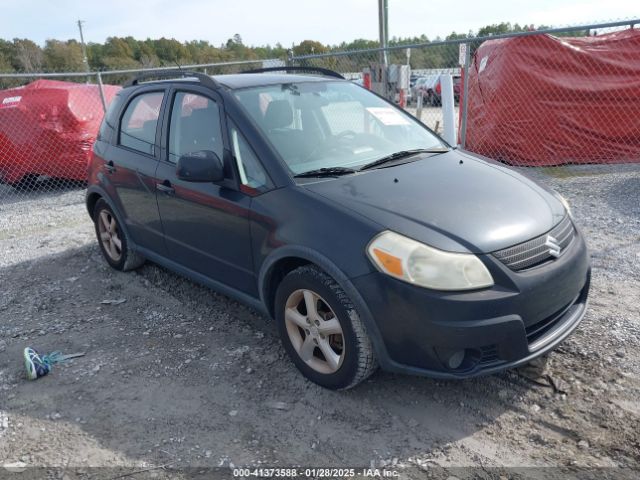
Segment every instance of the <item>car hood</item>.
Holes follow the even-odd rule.
[[[458,252],[488,253],[523,242],[547,232],[566,215],[564,206],[552,192],[524,176],[495,162],[479,158],[466,152],[453,150],[444,154],[436,155],[425,154],[417,161],[328,180],[305,183],[304,187],[358,213],[379,224],[384,229],[389,229],[444,250]]]

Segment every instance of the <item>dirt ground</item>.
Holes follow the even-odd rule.
[[[637,478],[640,459],[640,167],[574,170],[541,178],[567,197],[592,251],[593,275],[590,308],[581,326],[552,356],[543,377],[515,371],[464,381],[439,381],[379,372],[358,388],[345,392],[327,391],[305,380],[286,357],[272,324],[246,307],[149,263],[134,273],[116,273],[102,260],[79,192],[42,194],[0,203],[0,478],[59,478],[176,477],[232,475],[233,467],[383,467],[405,478],[546,478],[574,473],[582,478]],[[37,381],[25,380],[21,350],[29,345],[41,351],[86,352],[86,356],[55,367],[51,374]]]

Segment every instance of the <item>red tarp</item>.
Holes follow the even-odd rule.
[[[469,97],[466,147],[470,150],[513,165],[555,165],[571,163],[619,163],[640,161],[640,30],[630,29],[594,37],[573,38],[538,35],[485,41],[476,52],[469,72]]]
[[[19,182],[26,174],[46,175],[52,177],[76,180],[87,180],[87,164],[103,115],[103,110],[98,86],[49,80],[37,80],[23,87],[0,91],[0,178],[8,183]],[[109,103],[120,87],[104,85],[105,100]]]

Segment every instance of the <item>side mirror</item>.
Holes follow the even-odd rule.
[[[224,180],[224,166],[223,162],[215,152],[207,150],[202,150],[185,154],[178,159],[176,174],[178,179],[189,182],[218,182]]]

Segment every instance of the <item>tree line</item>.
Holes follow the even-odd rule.
[[[91,70],[110,70],[160,67],[164,66],[222,62],[234,60],[255,60],[286,57],[286,49],[279,44],[275,46],[251,47],[244,45],[240,35],[236,35],[223,45],[216,47],[205,41],[195,41],[182,42],[167,38],[139,40],[132,37],[110,37],[103,43],[88,43],[86,47],[88,62]],[[31,40],[17,38],[10,41],[0,39],[0,73],[19,72],[48,72],[83,71],[86,67],[83,61],[82,46],[77,40],[47,40],[42,47]]]
[[[459,66],[459,44],[446,44],[444,45],[434,45],[427,48],[410,48],[410,55],[407,59],[407,50],[403,48],[395,49],[388,52],[388,62],[394,64],[406,64],[408,59],[412,69],[438,69],[455,68]],[[389,42],[389,46],[394,47],[416,44],[426,44],[448,40],[460,40],[504,34],[549,29],[547,25],[521,25],[504,22],[483,27],[476,31],[470,31],[466,33],[459,33],[453,32],[444,38],[437,37],[431,40],[425,35],[417,37],[401,38],[393,37]],[[364,53],[335,57],[331,56],[300,61],[304,65],[320,66],[337,70],[341,72],[360,72],[365,67],[379,60],[379,55],[374,52],[362,52]],[[379,41],[360,39],[349,43],[344,42],[335,46],[327,46],[315,41],[306,40],[302,42],[293,49],[296,55],[302,55],[330,53],[340,51],[354,51],[379,48]],[[588,30],[556,33],[555,36],[570,36],[574,37],[587,36],[592,33]],[[471,56],[479,46],[482,41],[469,41]]]
[[[240,35],[236,34],[222,45],[216,46],[207,41],[197,40],[182,42],[167,38],[138,40],[132,37],[108,37],[104,43],[88,43],[86,47],[89,67],[92,71],[161,67],[246,60],[287,59],[290,50],[279,43],[274,46],[249,46],[244,44]],[[82,45],[76,40],[47,40],[43,47],[28,39],[17,38],[12,40],[0,40],[0,73],[65,72],[78,72],[87,69],[83,60]],[[458,45],[446,45],[432,48],[412,49],[410,61],[412,68],[448,68],[456,66],[458,58]],[[306,40],[291,48],[294,55],[317,54],[348,50],[358,50],[378,47],[379,43],[374,40],[359,39],[349,42],[343,42],[337,45],[327,45],[311,40]],[[323,59],[312,64],[352,72],[359,71],[377,58],[375,55],[355,55],[351,56]],[[465,34],[451,33],[444,40],[472,38],[478,36],[533,30],[533,25],[524,25],[501,23],[484,27],[475,32],[471,31]],[[430,42],[429,38],[423,35],[418,37],[404,38],[393,37],[389,42],[391,46]],[[406,63],[405,49],[390,52],[390,61],[394,63]],[[5,87],[15,83],[0,78],[0,86]],[[227,73],[233,69],[227,68],[209,73]],[[573,36],[588,35],[590,32],[576,32]],[[443,40],[435,37],[434,41]]]

